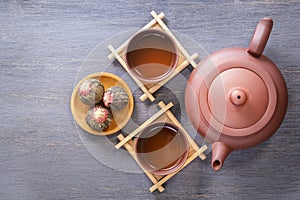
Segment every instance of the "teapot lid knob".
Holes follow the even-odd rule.
[[[247,93],[242,89],[235,89],[231,92],[230,96],[230,100],[232,104],[236,106],[240,106],[244,105],[247,101]]]

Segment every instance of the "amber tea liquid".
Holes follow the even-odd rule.
[[[167,126],[159,126],[148,129],[144,136],[140,137],[138,143],[136,150],[138,154],[140,159],[148,166],[153,170],[168,170],[178,165],[182,158],[182,155],[186,152],[187,146],[184,139],[181,134],[179,134],[177,130],[170,126],[166,125]]]
[[[151,81],[163,78],[167,74],[171,72],[177,63],[177,59],[176,48],[172,41],[168,36],[164,34],[159,31],[153,30],[148,30],[148,32],[144,33],[137,34],[131,41],[128,46],[126,57],[127,62],[128,66],[132,73],[142,80]]]

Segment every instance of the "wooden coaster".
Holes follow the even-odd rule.
[[[157,91],[160,87],[164,85],[184,69],[190,64],[195,68],[197,65],[195,61],[198,57],[197,53],[190,55],[188,53],[174,35],[165,24],[162,20],[165,16],[163,12],[157,15],[155,11],[152,11],[151,14],[154,19],[152,20],[146,25],[141,29],[137,32],[147,29],[158,29],[167,33],[174,41],[178,49],[178,63],[175,69],[172,74],[165,79],[156,83],[152,84],[146,84],[141,81],[134,76],[129,70],[125,61],[125,55],[126,47],[129,41],[129,39],[122,44],[121,46],[116,49],[111,45],[108,45],[108,49],[112,52],[108,57],[110,59],[116,58],[123,67],[132,78],[142,90],[144,94],[140,98],[143,102],[148,98],[152,103],[155,99],[153,93]]]
[[[124,146],[126,149],[139,165],[151,181],[152,181],[153,185],[150,189],[151,193],[157,189],[161,192],[165,191],[164,190],[163,184],[175,175],[182,169],[190,163],[199,156],[202,160],[206,159],[206,155],[203,152],[209,148],[205,145],[200,148],[194,141],[169,109],[173,106],[173,102],[166,105],[162,101],[158,103],[160,110],[151,117],[135,130],[127,136],[125,137],[121,134],[117,136],[120,142],[114,146],[118,149]],[[137,135],[147,126],[151,123],[157,121],[161,121],[173,123],[183,130],[183,132],[186,136],[189,142],[190,146],[188,157],[184,164],[180,169],[173,173],[167,175],[161,176],[163,175],[157,175],[147,171],[141,166],[137,160],[136,155],[134,151],[133,138]]]

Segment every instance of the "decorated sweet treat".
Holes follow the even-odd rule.
[[[112,110],[120,110],[125,107],[128,103],[129,99],[128,95],[125,90],[121,87],[117,86],[114,86],[110,88],[104,93],[103,101],[104,105]]]
[[[87,79],[79,86],[78,90],[78,94],[82,103],[89,105],[94,105],[100,102],[101,102],[102,99],[104,94],[104,87],[102,83],[99,80],[95,79]]]
[[[111,123],[112,119],[112,115],[110,111],[106,108],[101,106],[102,105],[95,105],[89,109],[87,113],[86,120],[87,124],[94,130],[99,131],[103,131],[109,127]]]

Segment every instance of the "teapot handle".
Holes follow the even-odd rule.
[[[273,20],[270,18],[262,18],[257,25],[252,37],[248,50],[247,49],[248,53],[249,53],[255,57],[260,57],[266,45],[270,34],[272,29],[273,24]]]

